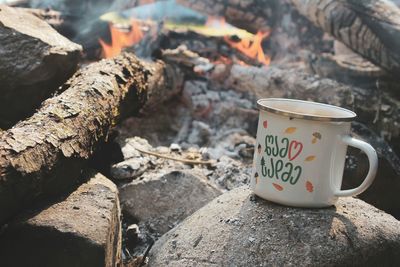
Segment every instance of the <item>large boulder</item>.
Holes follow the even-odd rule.
[[[335,207],[323,209],[308,209],[292,208],[279,205],[266,201],[254,196],[248,188],[242,187],[233,190],[219,197],[195,213],[156,242],[149,254],[149,266],[311,266],[342,266],[346,265],[365,266],[398,266],[400,262],[400,222],[391,216],[358,199],[352,198],[341,198]]]
[[[80,266],[91,267],[104,266],[108,267],[117,266],[121,261],[121,230],[120,211],[117,187],[109,180],[98,173],[91,176],[90,180],[68,196],[37,211],[27,213],[22,215],[3,230],[0,240],[0,266],[43,266],[76,267]]]

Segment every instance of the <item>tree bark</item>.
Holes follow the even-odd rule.
[[[167,65],[160,61],[155,63],[144,63],[131,54],[125,53],[113,59],[105,60],[89,65],[76,73],[60,90],[66,90],[58,95],[45,101],[39,111],[28,119],[17,124],[0,136],[0,224],[5,222],[21,209],[39,198],[60,193],[70,186],[75,183],[83,167],[98,145],[106,140],[110,130],[122,116],[156,105],[180,91],[183,80],[179,70],[171,65]]]
[[[316,25],[339,40],[354,51],[375,64],[394,74],[400,73],[400,10],[396,5],[389,1],[381,0],[368,0],[364,1],[352,0],[323,0],[319,1],[303,0],[290,0],[298,11]]]

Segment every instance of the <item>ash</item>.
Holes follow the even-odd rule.
[[[197,158],[201,160],[214,160],[215,163],[210,166],[185,164],[177,161],[165,159],[157,159],[153,156],[140,156],[136,160],[124,155],[125,162],[119,163],[120,167],[125,163],[125,170],[134,167],[134,171],[129,171],[120,178],[143,179],[149,175],[150,168],[159,172],[171,169],[184,169],[191,168],[204,173],[211,181],[224,190],[230,190],[241,185],[250,183],[251,165],[253,156],[258,117],[254,98],[243,93],[232,90],[201,80],[189,80],[185,84],[182,94],[173,100],[158,107],[156,111],[148,110],[144,112],[140,118],[129,118],[118,127],[118,141],[123,149],[132,137],[139,137],[148,141],[147,150],[178,158]],[[140,166],[140,162],[153,165],[149,167]],[[124,169],[114,165],[114,171]],[[114,172],[113,177],[119,179]]]

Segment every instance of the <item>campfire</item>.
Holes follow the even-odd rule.
[[[0,222],[3,228],[0,237],[0,266],[159,266],[166,261],[173,265],[235,265],[239,249],[228,245],[203,245],[209,240],[224,241],[224,233],[209,234],[222,225],[234,243],[239,241],[245,265],[266,265],[256,252],[270,246],[268,265],[306,264],[303,254],[312,259],[311,263],[346,265],[350,254],[324,262],[319,251],[291,254],[283,247],[325,247],[315,242],[328,235],[331,246],[351,252],[354,244],[361,251],[378,251],[372,257],[381,258],[380,252],[351,229],[368,229],[363,220],[347,215],[349,211],[364,217],[355,207],[361,207],[369,214],[375,212],[374,206],[382,210],[382,218],[396,229],[397,220],[400,216],[398,193],[400,189],[400,103],[397,74],[400,70],[400,10],[397,3],[389,1],[312,1],[292,0],[276,1],[190,0],[164,1],[86,0],[77,2],[34,0],[0,0],[0,78],[3,92],[0,105],[1,145]],[[246,191],[251,179],[261,180],[260,174],[253,172],[253,155],[263,150],[256,140],[258,120],[257,100],[263,98],[291,98],[331,104],[353,110],[359,115],[352,125],[352,133],[371,144],[378,151],[379,167],[375,183],[356,200],[352,198],[331,209],[314,212],[287,209],[264,202]],[[357,187],[361,183],[369,167],[364,154],[356,149],[348,149],[342,189]],[[319,222],[321,231],[315,239],[308,239],[308,215]],[[185,227],[198,222],[200,234],[185,236]],[[390,251],[388,240],[369,229],[372,238],[383,240],[382,250]],[[315,194],[318,186],[306,179],[303,184],[308,193]],[[214,213],[213,209],[236,202],[239,214],[227,208]],[[274,220],[300,240],[295,245],[292,237],[283,242],[284,230]],[[318,145],[324,137],[316,130],[309,145]],[[383,224],[378,217],[370,215],[378,229]],[[262,232],[267,224],[275,229],[276,233]],[[284,188],[275,180],[272,185],[280,192]],[[21,251],[30,251],[16,264]],[[283,251],[278,253],[273,244],[280,244]],[[342,243],[353,238],[360,243]],[[320,211],[324,220],[314,217]],[[213,229],[203,228],[209,222]],[[258,212],[271,212],[269,217]],[[182,250],[182,244],[191,244]]]

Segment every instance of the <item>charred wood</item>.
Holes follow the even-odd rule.
[[[295,8],[303,15],[316,25],[339,40],[354,51],[375,64],[394,74],[398,74],[400,70],[400,9],[390,1],[378,0],[356,1],[358,0],[329,0],[319,1],[297,0],[291,0]]]
[[[212,16],[224,17],[229,23],[238,27],[243,28],[253,33],[255,33],[260,30],[266,30],[273,26],[278,18],[276,12],[273,12],[277,9],[278,1],[262,0],[257,1],[253,0],[242,1],[232,0],[219,0],[215,1],[209,0],[204,1],[202,0],[178,0],[177,2],[205,14]]]
[[[39,198],[59,194],[75,183],[83,167],[87,164],[87,160],[101,143],[107,139],[111,129],[121,117],[138,112],[143,109],[157,105],[180,91],[183,80],[182,76],[178,68],[159,61],[155,63],[146,63],[137,59],[133,54],[125,53],[113,59],[105,60],[91,64],[79,71],[62,86],[62,93],[45,101],[38,112],[28,119],[17,124],[0,136],[0,223],[4,223],[24,207],[30,204]]]
[[[267,29],[272,31],[267,43],[274,60],[286,59],[288,56],[295,57],[301,49],[308,49],[317,52],[332,52],[333,42],[325,37],[323,31],[316,27],[307,19],[302,16],[298,12],[292,5],[289,0],[272,1],[266,0],[257,1],[257,0],[240,1],[232,0],[206,1],[194,0],[178,0],[178,2],[194,9],[207,15],[222,16],[231,24],[239,28],[241,28],[253,33]]]
[[[75,72],[80,58],[81,46],[71,42],[58,33],[46,23],[31,14],[18,9],[0,5],[0,81],[1,85],[0,94],[0,128],[7,128],[11,126],[19,120],[32,114],[35,109]]]

